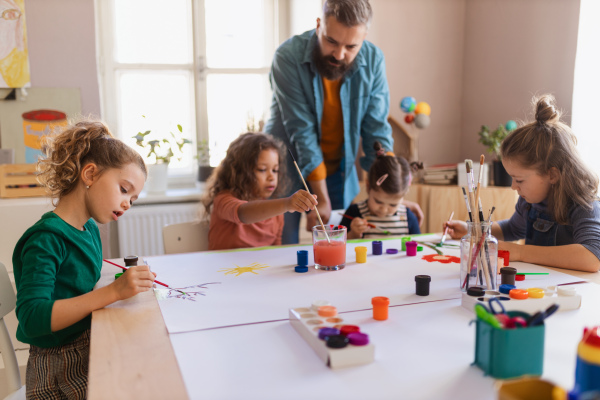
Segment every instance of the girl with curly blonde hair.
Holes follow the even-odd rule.
[[[102,263],[102,248],[99,231],[96,222],[104,224],[117,219],[128,210],[143,188],[147,174],[144,162],[138,153],[114,137],[102,122],[85,120],[66,127],[63,131],[46,139],[44,145],[46,157],[38,162],[39,181],[46,187],[55,207],[25,232],[14,249],[13,262],[17,293],[18,340],[31,345],[26,375],[27,398],[86,398],[91,315],[93,311],[151,288],[155,277],[147,266],[132,267],[113,283],[105,287],[91,291],[99,279]]]

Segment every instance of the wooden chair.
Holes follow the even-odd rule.
[[[9,395],[4,400],[18,400],[26,398],[25,386],[21,384],[19,368],[15,352],[4,318],[10,312],[15,309],[16,303],[16,297],[10,281],[9,276],[4,264],[0,263],[0,351],[2,354],[7,380]]]
[[[190,222],[178,223],[164,226],[162,231],[165,254],[169,254],[195,252],[208,250],[208,222],[202,221],[194,221]]]

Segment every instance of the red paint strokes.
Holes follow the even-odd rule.
[[[447,264],[450,263],[460,263],[460,257],[444,255],[433,254],[429,255],[426,255],[421,258],[429,262],[438,262]]]

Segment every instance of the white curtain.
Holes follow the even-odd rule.
[[[599,155],[600,147],[600,25],[598,21],[600,14],[600,0],[580,0],[580,15],[574,78],[572,117],[572,128],[578,139],[578,149],[585,162],[600,176],[600,159]]]

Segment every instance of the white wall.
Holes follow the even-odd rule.
[[[77,87],[81,89],[82,103],[82,113],[100,116],[100,102],[96,62],[94,0],[26,0],[25,6],[31,74],[31,83],[33,87]]]
[[[405,115],[398,107],[399,100],[405,96],[413,96],[419,101],[426,101],[432,106],[431,125],[426,129],[420,131],[419,158],[428,165],[460,161],[466,158],[478,159],[484,148],[478,141],[477,133],[483,124],[493,126],[511,119],[525,119],[530,111],[530,99],[534,93],[552,92],[566,115],[565,121],[569,124],[572,104],[573,76],[580,0],[371,0],[375,16],[367,38],[380,47],[385,53],[391,96],[391,115],[402,121]]]

